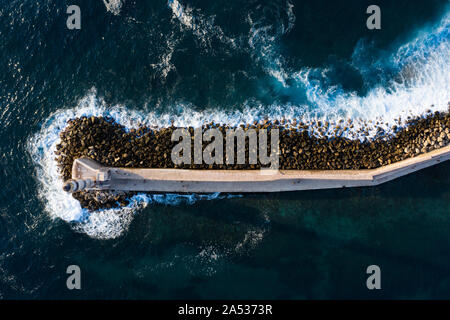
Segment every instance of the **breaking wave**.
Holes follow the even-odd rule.
[[[399,47],[397,51],[389,57],[371,63],[370,67],[359,66],[363,75],[382,72],[381,83],[373,86],[363,97],[354,92],[346,92],[339,85],[327,86],[327,74],[330,70],[313,69],[308,68],[292,74],[292,78],[305,89],[308,105],[306,112],[311,116],[324,118],[331,116],[339,118],[360,118],[368,121],[378,119],[382,122],[392,125],[400,118],[404,120],[409,116],[421,116],[428,109],[435,111],[447,111],[450,95],[450,14],[447,13],[438,25],[428,30],[423,30],[411,41]],[[366,55],[364,45],[360,44],[356,49],[353,58],[357,62],[359,55]]]
[[[70,195],[62,190],[63,182],[60,176],[55,158],[56,145],[60,142],[59,134],[65,127],[69,119],[85,116],[109,116],[119,123],[125,126],[128,130],[141,124],[157,125],[157,116],[147,117],[142,113],[130,110],[120,106],[107,107],[103,101],[97,98],[95,89],[83,99],[76,108],[58,111],[50,116],[48,120],[44,123],[40,131],[29,140],[28,149],[36,166],[38,180],[40,184],[39,195],[45,205],[46,211],[54,218],[59,218],[71,223],[74,229],[95,238],[104,239],[115,238],[123,234],[128,228],[136,212],[150,204],[163,204],[168,205],[193,204],[200,200],[209,200],[225,198],[233,196],[216,193],[206,195],[190,194],[147,194],[141,193],[132,197],[128,206],[122,208],[106,209],[93,212],[81,208],[80,203]],[[163,120],[162,124],[167,124]]]
[[[178,20],[182,27],[190,31],[201,41],[203,45],[210,47],[212,39],[215,38],[226,44],[230,45],[231,47],[236,48],[236,44],[234,39],[225,35],[222,29],[214,23],[214,16],[206,17],[199,11],[187,5],[183,5],[177,0],[168,0],[168,6],[172,11],[174,18]]]
[[[240,107],[240,111],[224,113],[211,110],[189,116],[185,111],[190,109],[175,110],[182,114],[181,119],[208,121],[236,124],[257,121],[264,117],[276,119],[284,118],[288,120],[296,119],[303,122],[326,121],[336,123],[353,119],[353,130],[348,130],[342,135],[349,138],[374,138],[379,126],[388,134],[392,133],[392,126],[403,126],[409,117],[420,117],[428,111],[447,111],[450,100],[450,13],[448,8],[439,22],[433,26],[419,31],[406,43],[400,46],[389,56],[381,55],[376,59],[370,45],[361,40],[355,48],[352,58],[351,65],[359,71],[365,83],[367,90],[364,96],[352,91],[346,91],[341,84],[333,82],[333,75],[338,72],[332,64],[323,68],[304,67],[300,70],[293,70],[289,67],[279,49],[280,37],[293,29],[296,21],[291,2],[287,0],[283,15],[277,11],[278,21],[274,22],[257,11],[250,12],[247,17],[249,28],[246,48],[239,47],[238,50],[248,51],[255,64],[259,66],[281,86],[280,90],[292,98],[290,103],[280,103],[275,101],[270,105],[264,105],[258,101],[250,100]],[[213,19],[202,14],[199,9],[183,6],[178,0],[169,0],[168,4],[174,15],[182,25],[193,31],[204,41],[208,41],[219,31],[221,38],[227,38],[220,27],[212,23]],[[187,124],[176,121],[180,125]]]
[[[162,112],[141,112],[121,106],[108,106],[97,96],[95,88],[84,97],[76,108],[61,110],[51,115],[43,125],[41,130],[30,140],[29,149],[37,168],[37,176],[41,186],[39,192],[49,214],[55,218],[60,218],[72,224],[74,229],[93,237],[102,239],[118,237],[127,229],[137,211],[153,203],[173,204],[192,203],[204,199],[214,199],[227,197],[219,194],[205,195],[157,195],[139,194],[131,198],[130,204],[126,208],[103,210],[92,213],[82,209],[79,203],[69,194],[62,191],[62,182],[59,176],[54,153],[61,132],[69,119],[84,116],[110,116],[128,129],[142,124],[153,127],[178,126],[199,126],[211,122],[234,125],[259,121],[265,118],[295,120],[309,122],[324,120],[336,123],[350,119],[354,122],[353,128],[347,130],[343,135],[352,138],[372,137],[376,135],[375,123],[389,134],[393,125],[402,126],[409,116],[422,116],[427,111],[447,111],[450,98],[450,15],[448,10],[439,23],[417,33],[412,40],[402,45],[392,55],[368,63],[364,58],[370,49],[362,41],[355,49],[352,60],[354,65],[367,80],[375,72],[385,71],[379,83],[375,84],[363,95],[346,91],[339,85],[331,85],[328,78],[334,67],[291,70],[285,66],[284,59],[277,49],[277,37],[294,29],[295,18],[292,4],[288,1],[288,23],[275,30],[261,21],[248,17],[249,29],[248,44],[255,62],[262,65],[265,71],[294,95],[304,95],[304,103],[280,103],[276,101],[269,105],[250,99],[243,105],[230,110],[208,110],[198,111],[187,101],[174,105]],[[214,19],[203,15],[197,10],[183,5],[177,0],[169,0],[168,4],[176,21],[207,43],[211,37],[216,37],[227,43],[235,45],[233,38],[227,37],[219,26],[214,24]],[[168,73],[173,67],[169,60],[176,44],[168,46],[167,59],[160,65],[152,66]],[[107,9],[119,12],[122,5],[120,1],[108,1]]]
[[[103,0],[105,6],[107,10],[115,15],[119,15],[121,11],[123,4],[124,1],[118,0]]]

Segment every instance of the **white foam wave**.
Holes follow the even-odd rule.
[[[448,9],[439,23],[433,27],[422,30],[409,42],[403,45],[392,55],[364,65],[355,65],[365,77],[370,77],[371,71],[362,68],[386,70],[383,82],[373,86],[363,97],[354,92],[345,91],[339,84],[329,85],[329,73],[332,66],[324,68],[305,68],[295,71],[289,69],[278,49],[280,37],[294,28],[295,20],[292,3],[288,0],[285,6],[288,26],[282,17],[277,22],[269,21],[256,10],[247,16],[247,21],[250,27],[248,35],[249,52],[255,63],[261,65],[264,70],[293,95],[305,96],[304,102],[299,105],[294,103],[280,104],[275,102],[269,106],[263,106],[251,100],[243,106],[245,117],[238,113],[233,114],[213,111],[214,115],[208,115],[211,109],[201,113],[185,114],[193,112],[189,108],[183,109],[181,117],[175,122],[182,126],[187,124],[179,119],[194,121],[186,125],[193,125],[210,121],[234,124],[259,120],[263,116],[278,118],[295,119],[306,122],[317,120],[325,120],[337,123],[350,119],[354,120],[353,129],[345,131],[342,135],[351,138],[373,138],[380,126],[387,134],[392,133],[391,128],[395,125],[403,125],[407,118],[423,115],[426,110],[437,111],[447,111],[450,98],[450,46],[449,42],[450,16]],[[227,38],[219,27],[211,23],[212,19],[204,16],[199,11],[183,5],[177,0],[169,0],[168,5],[172,10],[174,16],[186,27],[203,39],[210,39],[211,34],[219,32],[221,38]],[[357,57],[369,55],[361,42],[355,49],[353,60],[361,64],[367,63]],[[398,70],[394,80],[387,70]],[[329,135],[334,131],[330,128]]]
[[[290,76],[283,66],[283,57],[277,52],[276,47],[277,43],[276,32],[271,25],[261,25],[257,22],[254,22],[249,14],[247,19],[251,27],[249,31],[248,42],[250,49],[251,49],[250,54],[255,62],[262,64],[264,70],[273,77],[286,88],[287,86],[287,80]]]
[[[121,11],[123,4],[124,0],[103,0],[103,2],[107,10],[115,15],[119,15]]]
[[[157,71],[158,71],[164,82],[170,72],[176,70],[175,65],[171,61],[177,45],[179,43],[180,39],[175,36],[174,32],[172,32],[165,41],[166,46],[164,51],[159,58],[159,62],[154,64],[150,64],[151,67]]]
[[[288,0],[286,3],[288,20],[288,26],[284,32],[283,32],[284,34],[288,33],[293,29],[295,25],[296,17],[293,10],[294,8],[294,6],[291,1]]]
[[[277,14],[270,15],[271,19],[267,19],[265,12],[266,7],[258,7],[247,15],[247,22],[250,27],[248,37],[249,53],[255,62],[261,66],[265,72],[271,76],[281,84],[285,89],[289,86],[287,82],[290,78],[289,71],[284,67],[285,63],[285,59],[279,52],[278,48],[280,37],[288,33],[294,28],[296,19],[294,12],[294,6],[290,0],[285,2],[285,6],[271,6],[270,10],[275,10]],[[286,12],[283,14],[283,9]]]
[[[356,65],[365,76],[376,70],[363,70],[363,68],[370,68],[389,71],[397,69],[397,74],[376,85],[362,97],[355,92],[347,92],[339,85],[328,85],[330,68],[304,68],[298,71],[291,71],[285,67],[284,57],[278,52],[278,42],[284,28],[278,30],[271,25],[264,25],[262,21],[253,21],[249,15],[248,20],[250,25],[249,44],[254,50],[254,61],[262,65],[264,70],[292,93],[305,97],[305,102],[300,105],[287,104],[270,106],[271,115],[287,118],[296,118],[302,121],[327,120],[337,122],[350,119],[354,120],[354,128],[343,133],[343,135],[352,138],[362,138],[361,132],[367,130],[367,138],[376,136],[377,128],[372,125],[376,123],[389,134],[393,125],[402,125],[409,118],[423,115],[426,110],[437,111],[447,111],[450,98],[450,15],[447,11],[440,22],[434,27],[421,31],[409,42],[403,45],[387,59],[373,62],[368,66]],[[367,55],[361,42],[355,49],[354,60],[360,63],[359,55]]]
[[[249,39],[253,42],[255,48],[268,52],[267,61],[272,61],[271,69],[281,72],[280,79],[288,86],[287,78],[306,91],[307,103],[301,105],[272,103],[269,107],[254,101],[249,101],[239,110],[230,111],[220,110],[195,111],[188,102],[175,105],[164,113],[151,112],[145,114],[119,106],[110,107],[97,97],[94,90],[87,95],[76,108],[57,111],[43,125],[41,131],[34,136],[29,145],[29,149],[37,168],[37,177],[42,187],[38,192],[50,215],[74,223],[75,229],[84,232],[93,237],[104,238],[117,237],[127,229],[134,213],[139,209],[151,203],[178,204],[182,202],[191,203],[201,199],[215,199],[222,196],[215,194],[207,196],[191,195],[139,195],[134,197],[127,208],[105,210],[93,213],[82,210],[78,202],[62,190],[62,182],[59,177],[54,152],[59,140],[59,134],[69,119],[84,116],[110,116],[129,129],[142,124],[153,127],[180,126],[200,126],[210,122],[234,125],[258,121],[266,117],[274,119],[295,119],[305,122],[320,120],[329,120],[337,123],[341,120],[353,119],[354,127],[344,132],[343,136],[361,138],[361,130],[368,130],[368,137],[375,136],[376,130],[369,125],[377,123],[389,133],[392,126],[402,124],[397,121],[400,117],[403,122],[410,116],[421,116],[428,109],[435,111],[446,111],[450,100],[450,49],[449,39],[450,20],[448,12],[436,27],[423,31],[411,41],[403,45],[386,63],[399,69],[400,80],[394,79],[373,88],[364,96],[342,90],[339,86],[324,87],[317,75],[326,77],[327,69],[306,69],[291,73],[284,71],[281,55],[277,58],[270,33],[254,24],[254,28]],[[186,9],[180,13],[180,9],[175,5],[178,1],[172,0],[174,13],[186,14]],[[189,25],[190,17],[186,16],[181,19]],[[256,40],[261,34],[268,42]]]
[[[84,98],[76,108],[58,111],[50,116],[48,120],[44,123],[41,130],[30,139],[28,149],[36,166],[36,175],[40,185],[38,195],[45,205],[46,210],[52,218],[59,218],[72,223],[74,229],[95,238],[105,239],[118,237],[126,231],[133,218],[134,213],[152,203],[156,203],[169,205],[192,204],[200,200],[209,200],[226,198],[231,196],[216,193],[205,195],[190,194],[186,195],[170,194],[139,194],[132,197],[129,206],[92,212],[81,208],[80,203],[69,194],[62,190],[63,182],[60,177],[55,157],[56,146],[60,141],[59,134],[66,126],[69,119],[85,116],[110,116],[129,129],[145,123],[152,126],[168,125],[167,119],[161,123],[154,113],[147,117],[137,111],[133,111],[120,106],[107,107],[103,101],[97,98],[95,89]]]
[[[167,270],[181,268],[186,269],[188,273],[194,276],[212,276],[218,272],[226,264],[228,260],[238,256],[246,255],[257,247],[263,240],[269,231],[269,221],[266,221],[266,225],[262,227],[260,226],[249,226],[246,232],[242,235],[242,239],[238,240],[237,243],[231,246],[224,246],[219,243],[205,243],[197,247],[184,248],[184,251],[191,252],[180,255],[178,252],[169,252],[157,262],[153,264],[146,264],[136,270],[136,276],[143,277],[147,273],[157,274],[161,272],[167,274]],[[186,244],[181,245],[186,247]]]
[[[409,116],[418,116],[428,109],[435,111],[446,111],[450,100],[450,45],[449,41],[450,15],[446,14],[438,26],[426,32],[422,31],[420,35],[402,46],[385,62],[384,66],[400,70],[396,79],[389,79],[384,83],[376,86],[364,96],[360,96],[352,92],[345,92],[339,87],[323,88],[319,81],[312,80],[310,76],[314,70],[306,69],[294,74],[293,77],[301,82],[306,89],[308,100],[318,113],[327,114],[340,114],[346,118],[380,119],[391,124],[400,117],[405,119]],[[382,61],[374,64],[380,66]]]
[[[212,39],[215,38],[228,45],[236,49],[236,42],[233,38],[226,36],[221,28],[214,23],[215,17],[213,16],[206,16],[201,13],[200,10],[192,8],[188,5],[183,6],[178,0],[168,0],[167,6],[172,10],[173,17],[177,19],[183,27],[192,32],[201,42],[205,46],[210,47]]]

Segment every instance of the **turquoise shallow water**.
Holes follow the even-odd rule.
[[[136,207],[124,211],[87,214],[61,192],[52,165],[52,149],[65,120],[81,114],[109,114],[130,127],[139,121],[165,126],[172,120],[185,125],[210,119],[233,122],[268,116],[384,119],[388,123],[405,108],[417,115],[431,107],[446,110],[449,96],[449,34],[446,1],[379,1],[382,11],[382,30],[370,33],[365,26],[367,1],[245,1],[123,1],[123,6],[109,9],[99,1],[0,1],[0,54],[3,62],[0,66],[0,180],[3,186],[0,192],[0,298],[25,298],[285,298],[289,299],[370,298],[450,298],[449,262],[450,195],[449,164],[444,163],[375,188],[313,191],[277,194],[235,196],[221,195],[200,196],[154,195],[136,199]],[[65,29],[65,7],[77,3],[82,11],[82,30],[72,31]],[[67,265],[78,264],[82,271],[82,291],[68,291],[65,286]],[[382,273],[382,291],[372,292],[365,287],[367,265],[380,265]]]

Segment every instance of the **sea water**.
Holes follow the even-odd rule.
[[[234,125],[270,118],[307,121],[353,119],[355,126],[345,133],[349,138],[361,139],[360,128],[366,128],[370,137],[377,133],[372,125],[377,122],[389,133],[393,125],[402,125],[409,117],[422,116],[428,111],[447,111],[450,98],[450,10],[446,1],[378,1],[382,12],[382,30],[368,30],[365,22],[370,1],[186,1],[78,1],[82,19],[81,31],[66,29],[66,6],[56,1],[3,1],[0,10],[0,32],[2,64],[0,68],[0,151],[2,188],[0,195],[0,298],[41,298],[70,297],[101,298],[448,298],[450,294],[448,229],[450,220],[448,164],[444,163],[378,187],[347,190],[329,190],[260,195],[137,194],[126,208],[90,212],[82,209],[77,201],[63,191],[54,156],[60,133],[71,118],[83,116],[110,116],[129,129],[142,124],[152,126],[197,126],[211,121]],[[67,265],[78,264],[86,281],[81,292],[71,292],[64,288]],[[372,264],[380,265],[383,275],[383,291],[370,293],[365,286],[365,269]]]

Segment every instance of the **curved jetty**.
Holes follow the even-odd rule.
[[[362,139],[342,136],[345,130],[350,130],[355,123],[331,123],[316,121],[305,123],[294,120],[265,120],[236,127],[210,123],[199,128],[187,127],[182,129],[189,134],[185,141],[193,141],[190,162],[177,164],[172,160],[171,153],[179,142],[171,139],[177,127],[154,128],[145,126],[129,129],[107,117],[82,117],[69,120],[67,126],[60,134],[61,141],[56,147],[55,154],[62,178],[66,183],[63,189],[71,193],[80,203],[82,207],[92,210],[128,205],[130,196],[136,191],[153,192],[195,192],[199,193],[222,192],[271,192],[375,185],[448,159],[448,149],[450,145],[450,112],[428,112],[424,116],[410,119],[405,122],[398,120],[399,126],[392,126],[387,133],[382,126],[364,124]],[[265,170],[266,164],[261,161],[241,164],[217,164],[195,163],[195,130],[206,132],[211,128],[217,128],[222,134],[222,147],[227,145],[226,132],[240,128],[247,134],[254,132],[258,135],[267,128],[267,142],[272,140],[271,129],[279,129],[279,166],[273,166],[281,170],[274,172]],[[244,138],[245,144],[238,150],[245,150],[245,159],[249,159],[250,153],[255,153],[255,144]],[[376,129],[377,135],[370,138],[364,135],[368,128]],[[313,133],[323,132],[322,136]]]
[[[88,158],[81,158],[74,161],[72,172],[72,180],[67,182],[64,187],[65,191],[73,192],[87,190],[143,191],[148,192],[185,192],[208,193],[212,192],[241,193],[274,192],[337,188],[369,186],[374,186],[450,159],[450,145],[443,148],[409,159],[375,169],[351,170],[251,170],[218,170],[162,169],[142,169],[105,167]]]

